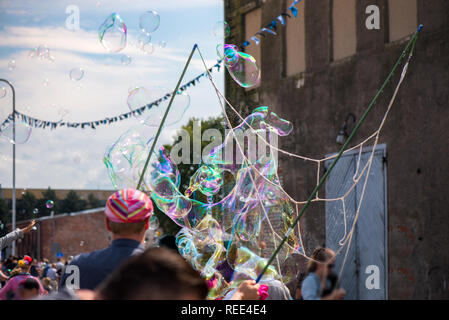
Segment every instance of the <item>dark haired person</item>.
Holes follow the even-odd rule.
[[[68,289],[64,289],[57,293],[42,299],[49,300],[172,300],[204,300],[208,293],[208,288],[205,280],[178,253],[166,248],[149,248],[142,253],[131,257],[109,275],[94,291],[84,290],[75,291]],[[252,300],[258,298],[259,286],[252,281],[245,281],[240,286],[232,298],[236,300]]]
[[[122,263],[131,256],[137,254],[142,253],[145,249],[144,245],[145,233],[149,226],[149,219],[153,212],[153,207],[151,199],[145,193],[132,189],[124,189],[114,193],[107,201],[105,210],[106,220],[106,227],[108,231],[112,232],[112,243],[108,248],[76,256],[65,269],[63,273],[59,284],[59,288],[69,285],[75,285],[67,283],[68,277],[72,275],[70,265],[77,266],[79,270],[79,283],[80,289],[86,289],[93,290],[110,274]]]
[[[303,300],[342,300],[346,292],[342,289],[335,289],[330,293],[328,295],[324,296],[323,292],[331,286],[328,276],[333,266],[335,259],[335,253],[331,250],[327,248],[317,248],[313,253],[307,267],[308,273],[302,284],[301,293]]]
[[[19,290],[18,290],[20,298],[23,300],[31,300],[38,297],[40,293],[40,290],[41,286],[38,280],[37,280],[33,278],[28,278],[24,280],[19,284]]]
[[[163,235],[158,241],[158,243],[159,247],[163,247],[174,250],[175,251],[178,253],[178,248],[176,244],[176,237],[172,235]]]

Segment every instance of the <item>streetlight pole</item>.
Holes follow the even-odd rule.
[[[13,126],[13,176],[12,197],[12,231],[16,229],[16,199],[15,176],[15,169],[16,151],[15,122],[15,90],[13,86],[9,81],[4,79],[0,79],[1,82],[6,82],[4,83],[8,84],[12,91],[13,97],[12,95],[13,103],[12,113],[13,119],[12,118]],[[15,240],[12,244],[12,255],[15,256],[16,252],[16,245]]]

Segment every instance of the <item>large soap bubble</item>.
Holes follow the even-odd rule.
[[[128,94],[127,104],[131,111],[135,111],[144,106],[154,103],[151,107],[151,109],[146,111],[145,116],[142,120],[142,123],[150,127],[159,127],[160,124],[170,101],[169,90],[168,88],[157,86],[152,87],[135,87],[130,90]],[[179,122],[183,117],[190,104],[190,96],[184,92],[178,92],[174,100],[170,111],[165,122],[165,126],[170,126]],[[142,118],[138,111],[133,114],[138,118]]]
[[[131,89],[128,94],[127,104],[131,111],[133,111],[139,108],[151,103],[153,101],[154,97],[149,90],[144,87],[136,87],[132,89]]]
[[[227,22],[223,21],[217,21],[213,28],[213,35],[216,37],[220,39],[223,39],[229,36],[230,34],[230,28]]]
[[[225,45],[224,52],[225,58],[224,58],[226,67],[232,78],[241,86],[245,88],[250,88],[255,86],[259,84],[261,76],[260,70],[256,62],[255,58],[248,54],[238,51],[234,45]]]
[[[285,234],[289,235],[285,244],[277,254],[276,259],[263,276],[262,281],[281,281],[285,284],[296,276],[292,273],[284,270],[283,266],[299,249],[299,240],[295,232],[291,232],[290,228],[295,217],[294,204],[282,188],[277,173],[277,161],[274,156],[264,154],[253,160],[237,162],[236,157],[224,158],[226,148],[235,148],[234,133],[228,132],[223,143],[213,148],[203,159],[196,172],[190,177],[190,181],[181,181],[181,176],[176,164],[165,152],[164,148],[157,148],[158,152],[151,159],[143,180],[143,190],[150,192],[155,205],[178,225],[182,228],[177,237],[177,246],[182,256],[208,280],[215,283],[214,287],[210,292],[209,298],[222,297],[239,284],[243,279],[256,279],[264,268],[269,258]],[[133,186],[137,185],[152,139],[144,139],[130,131],[121,137],[118,141],[108,152],[105,158],[114,187]],[[266,107],[258,107],[234,129],[263,135],[270,142],[270,135],[287,136],[293,129],[291,122],[283,119]],[[231,284],[223,281],[220,271],[225,264],[231,268],[235,276]],[[183,194],[180,190],[181,182],[188,183]],[[230,60],[240,58],[240,52],[235,58],[228,51]],[[270,228],[271,224],[276,225],[276,230]],[[144,131],[150,127],[142,125]]]
[[[112,52],[118,52],[122,50],[126,47],[127,41],[127,26],[117,13],[113,13],[103,22],[99,28],[99,38],[102,45],[107,51]]]
[[[159,14],[155,11],[148,11],[144,13],[139,17],[139,26],[142,31],[146,33],[151,33],[155,31],[159,28],[160,22],[160,18]]]
[[[32,129],[26,122],[20,121],[15,121],[15,140],[13,133],[13,124],[11,121],[0,127],[0,136],[8,141],[13,144],[24,144],[29,141],[31,135]]]

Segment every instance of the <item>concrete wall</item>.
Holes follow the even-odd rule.
[[[379,142],[387,144],[388,160],[388,225],[389,299],[449,299],[449,215],[446,198],[449,193],[449,171],[447,167],[449,132],[449,29],[446,21],[449,16],[449,2],[441,0],[417,0],[417,20],[426,26],[417,43],[415,55],[407,77],[388,119]],[[284,76],[287,58],[285,33],[281,26],[277,37],[269,37],[261,43],[263,80],[259,88],[247,92],[236,85],[228,75],[226,79],[226,95],[246,116],[253,107],[266,104],[294,124],[294,131],[290,136],[279,140],[282,148],[303,155],[319,158],[340,148],[335,141],[339,130],[348,113],[354,113],[359,118],[387,76],[405,46],[404,41],[390,43],[388,4],[386,0],[358,0],[356,6],[357,54],[342,61],[332,62],[332,2],[328,0],[305,0],[306,59],[307,65],[303,85],[298,85],[301,75]],[[228,0],[225,5],[227,22],[232,26],[232,36],[226,42],[240,44],[245,40],[241,18],[248,8],[262,7],[262,24],[267,24],[292,2],[275,0],[258,1]],[[316,184],[316,167],[297,160],[280,157],[281,171],[287,191],[298,199],[306,199]],[[325,242],[324,204],[314,204],[300,221],[307,235],[304,239],[307,253]],[[360,142],[377,128],[394,88],[388,86],[353,143]],[[380,30],[366,30],[366,6],[379,5],[381,13]],[[393,83],[397,82],[400,73],[395,75]]]

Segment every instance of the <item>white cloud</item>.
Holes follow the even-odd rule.
[[[106,51],[99,43],[97,33],[83,30],[73,32],[61,27],[6,26],[0,45],[1,56],[0,63],[0,72],[14,84],[17,94],[17,110],[41,119],[56,121],[60,119],[59,108],[69,109],[66,121],[92,121],[129,111],[126,102],[129,88],[133,86],[161,86],[173,89],[183,68],[190,49],[184,50],[176,46],[175,39],[166,39],[170,43],[165,49],[157,48],[152,55],[144,55],[134,47],[129,46],[119,54],[108,54],[108,58],[101,60]],[[100,127],[96,130],[59,128],[52,131],[48,129],[33,129],[29,143],[17,146],[17,186],[22,187],[83,188],[111,188],[111,184],[102,160],[107,147],[117,140],[122,133],[139,123],[137,119],[131,119],[104,127]],[[221,111],[214,92],[207,79],[203,78],[200,83],[188,90],[191,100],[190,106],[184,118],[185,122],[192,116],[206,117],[216,115]],[[4,139],[0,139],[0,184],[11,187],[11,144]],[[150,7],[157,2],[162,7],[178,8],[198,6],[208,6],[216,0],[182,1],[169,2],[170,1],[135,1],[142,7]],[[41,44],[47,44],[55,58],[54,63],[28,58],[28,51]],[[195,56],[184,80],[186,82],[204,71],[203,63]],[[12,14],[20,14],[20,10],[26,10],[27,1],[20,2],[0,1],[0,8],[8,8]],[[69,71],[76,67],[82,67],[85,71],[81,90],[69,77]],[[177,129],[184,122],[176,126],[167,128],[162,132],[161,143],[169,143]],[[0,114],[10,109],[9,96],[0,100]],[[132,57],[132,63],[126,67],[120,64],[120,54],[126,54]],[[219,73],[214,73],[219,87],[223,87],[223,70]],[[7,64],[10,59],[15,59],[17,67],[14,71],[8,71]],[[209,67],[216,63],[215,56],[208,57],[206,62]],[[39,7],[43,10],[51,4],[47,1],[39,1]],[[74,161],[77,154],[81,155],[82,160],[79,164]],[[49,80],[49,86],[43,86],[44,78]],[[107,1],[107,5],[114,6],[115,1]],[[72,1],[81,5],[87,1]]]

